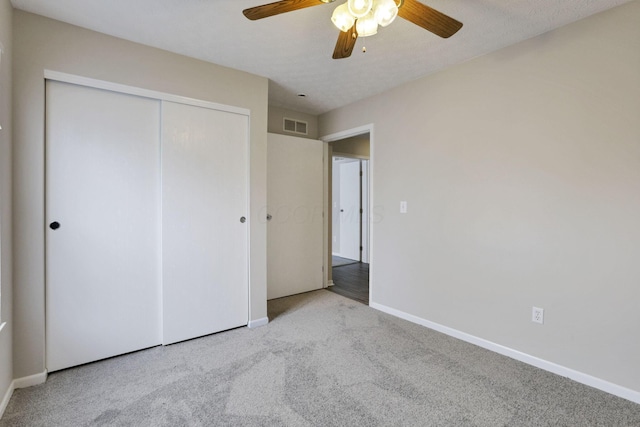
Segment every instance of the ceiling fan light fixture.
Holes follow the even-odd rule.
[[[358,37],[364,37],[371,36],[377,34],[378,22],[372,10],[367,15],[362,18],[356,20],[356,29]]]
[[[351,14],[346,3],[336,7],[333,13],[331,19],[335,26],[341,31],[345,32],[352,28],[355,22],[355,18]]]
[[[333,59],[341,59],[350,57],[358,38],[377,34],[379,24],[383,27],[390,25],[398,15],[402,18],[442,38],[447,38],[457,33],[464,24],[422,3],[423,0],[340,0],[341,5],[334,10],[331,19],[335,26],[339,28],[340,32],[332,55]],[[335,2],[337,0],[279,0],[274,2],[253,7],[243,10],[243,14],[247,19],[256,20],[323,4]]]
[[[380,26],[385,27],[392,23],[396,17],[398,13],[398,6],[394,0],[377,0],[374,9],[375,18]]]
[[[365,16],[372,10],[373,4],[373,0],[348,0],[347,3],[349,12],[356,18],[361,18]]]

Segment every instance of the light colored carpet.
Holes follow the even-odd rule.
[[[16,391],[0,424],[6,426],[364,426],[386,425],[425,426],[640,426],[640,405],[607,394],[380,312],[330,292],[322,290],[268,302],[271,324],[257,329],[242,328],[166,347],[159,347],[51,374],[46,384]]]

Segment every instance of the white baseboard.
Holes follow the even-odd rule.
[[[267,325],[269,321],[268,317],[264,317],[256,320],[249,321],[248,326],[250,328],[256,328],[262,326]]]
[[[326,287],[330,287],[335,285],[334,284],[333,280],[329,280]]]
[[[636,403],[640,403],[640,391],[636,391],[607,381],[557,364],[492,342],[460,331],[401,311],[378,303],[371,302],[370,307],[378,310],[437,331],[461,340],[514,359],[558,375],[569,378],[577,382],[600,390]]]
[[[12,381],[9,386],[3,398],[0,402],[0,419],[1,419],[8,404],[12,396],[13,392],[15,388],[15,381]]]
[[[15,389],[21,388],[25,388],[31,386],[41,384],[45,382],[47,377],[47,372],[45,372],[13,380],[10,384],[3,398],[0,402],[0,420],[3,415]]]
[[[14,389],[24,388],[32,386],[41,384],[45,382],[48,374],[46,370],[44,372],[25,377],[14,379]]]

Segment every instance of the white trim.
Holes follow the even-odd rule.
[[[26,377],[15,379],[11,382],[3,398],[0,402],[0,419],[2,418],[15,389],[24,388],[32,386],[41,384],[45,382],[47,378],[47,371]]]
[[[335,285],[334,284],[333,280],[329,280],[327,283],[326,287],[330,287]]]
[[[267,325],[269,321],[268,317],[264,317],[259,319],[250,321],[249,322],[247,326],[249,327],[247,328],[255,328]]]
[[[329,252],[332,251],[331,243],[331,237],[329,231],[329,212],[330,207],[329,202],[329,181],[331,177],[329,173],[330,167],[332,160],[329,156],[329,145],[323,141],[323,152],[322,156],[323,166],[323,196],[322,207],[323,211],[322,216],[322,225],[323,229],[322,234],[322,248],[323,252],[322,259],[322,278],[323,288],[326,288],[329,281],[329,275],[332,263],[330,260],[333,254],[329,255]]]
[[[352,159],[369,160],[370,158],[369,156],[353,154],[349,153],[342,153],[334,151],[332,153],[332,157],[340,157]]]
[[[0,333],[6,325],[6,322],[2,322],[1,324],[0,322]]]
[[[252,216],[253,212],[252,209],[251,196],[252,192],[251,179],[251,116],[247,116],[246,142],[247,146],[246,159],[246,210],[245,217],[247,221],[246,223],[246,262],[247,274],[246,279],[247,283],[247,320],[250,319],[252,311],[252,290],[251,253],[252,229],[253,225]],[[253,327],[262,326],[261,324],[254,326],[252,321],[248,320],[247,324],[249,328]],[[265,271],[265,294],[266,292],[266,269]],[[264,301],[265,313],[266,311],[266,296]],[[266,251],[265,253],[265,263],[266,261]],[[266,166],[265,168],[265,176],[266,174]],[[268,317],[266,319],[268,324]]]
[[[374,124],[369,124],[331,134],[318,138],[324,142],[332,142],[338,140],[345,139],[351,137],[373,132]]]
[[[15,388],[15,381],[12,381],[9,386],[3,398],[0,402],[0,419],[1,419],[12,396],[13,392]]]
[[[398,310],[378,303],[371,302],[370,307],[386,313],[423,326],[486,349],[522,362],[561,376],[566,377],[580,383],[628,400],[640,404],[640,391],[636,391],[572,369],[519,351],[463,332]]]
[[[46,370],[41,373],[36,374],[29,376],[15,379],[13,382],[14,384],[14,388],[17,389],[29,387],[45,383],[48,373]]]
[[[248,116],[250,116],[250,110],[243,108],[226,105],[172,94],[151,90],[110,82],[46,69],[45,69],[44,74],[44,79],[55,80],[61,82],[101,89],[154,99],[179,103],[191,105]]]

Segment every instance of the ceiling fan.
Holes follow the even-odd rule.
[[[376,34],[378,26],[388,26],[397,15],[443,38],[447,38],[453,35],[462,27],[462,23],[416,0],[347,0],[347,2],[337,7],[332,16],[332,22],[341,30],[333,54],[334,59],[348,58],[351,54],[357,38]],[[251,21],[326,3],[331,3],[336,0],[282,0],[246,9],[242,13]]]

